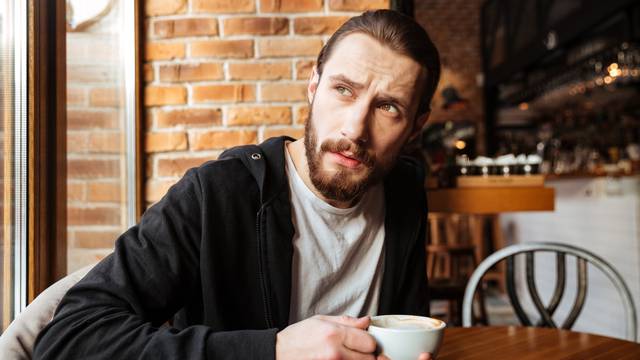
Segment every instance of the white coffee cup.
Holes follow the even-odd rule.
[[[417,360],[420,354],[426,352],[430,353],[435,357],[438,351],[442,341],[446,324],[445,322],[433,318],[409,315],[382,315],[372,317],[368,331],[375,339],[378,345],[378,351],[392,360]]]

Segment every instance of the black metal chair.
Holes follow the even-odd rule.
[[[504,248],[494,253],[481,262],[470,278],[467,284],[463,301],[463,326],[468,327],[473,325],[472,316],[473,309],[472,305],[475,292],[484,274],[494,265],[504,260],[507,262],[506,279],[507,292],[512,306],[521,324],[525,326],[533,326],[532,322],[524,311],[516,293],[515,282],[515,260],[517,255],[521,254],[525,256],[527,287],[533,303],[541,318],[534,326],[551,327],[558,327],[552,317],[558,306],[564,293],[566,277],[566,254],[576,257],[577,271],[577,290],[576,299],[570,312],[559,328],[566,329],[571,329],[582,309],[586,298],[587,290],[587,263],[591,263],[608,277],[618,291],[623,303],[627,322],[626,327],[626,335],[629,340],[636,341],[637,335],[636,309],[630,292],[625,282],[615,268],[598,256],[584,249],[565,244],[543,242],[545,243],[531,243],[512,245]],[[534,279],[534,256],[535,252],[551,252],[556,253],[556,265],[557,275],[556,286],[548,305],[544,305],[537,290]]]

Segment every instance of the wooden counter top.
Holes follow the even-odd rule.
[[[429,212],[483,214],[495,214],[505,212],[530,211],[553,211],[555,207],[554,201],[555,197],[554,188],[538,187],[517,187],[469,188],[431,189],[427,189],[428,206]]]

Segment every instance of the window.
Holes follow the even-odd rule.
[[[139,152],[139,117],[137,30],[138,1],[112,0],[79,1],[75,0],[14,0],[0,2],[0,189],[2,224],[0,231],[0,323],[0,333],[27,304],[48,286],[71,270],[100,258],[111,250],[117,234],[135,222],[141,210],[141,178]],[[92,219],[96,221],[84,223],[77,219]],[[74,53],[79,47],[83,49],[81,53]]]
[[[0,271],[2,282],[0,303],[3,307],[0,316],[3,330],[18,312],[26,305],[27,295],[27,168],[27,73],[26,69],[27,61],[27,20],[26,1],[17,0],[0,2],[0,144],[0,156],[1,160],[0,173],[0,206],[2,217],[2,228],[0,232],[0,252],[2,260]]]
[[[135,53],[134,2],[122,0],[68,0],[66,5],[67,31],[66,35],[67,55],[67,243],[68,250],[67,267],[69,272],[97,261],[112,251],[116,237],[136,222],[135,167],[136,158],[135,139]]]

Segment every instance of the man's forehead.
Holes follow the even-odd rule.
[[[422,67],[411,58],[394,50],[368,35],[360,33],[355,33],[346,36],[338,42],[323,69],[323,75],[335,76],[342,75],[357,83],[364,84],[369,84],[374,81],[383,86],[389,91],[411,91],[421,77]]]

